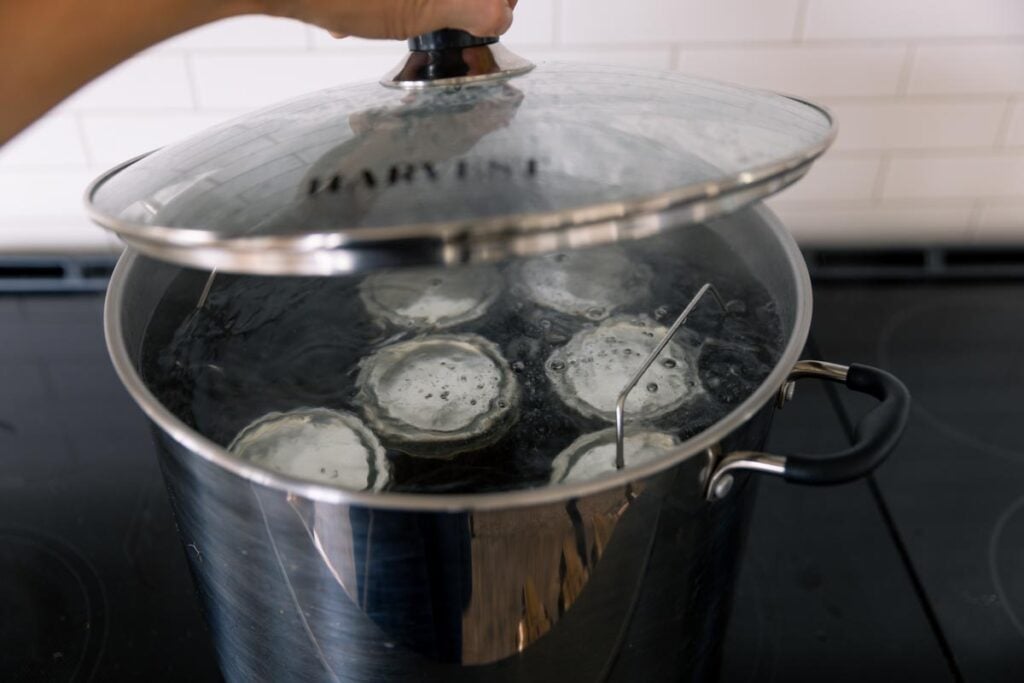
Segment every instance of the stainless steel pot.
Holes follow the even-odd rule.
[[[737,267],[747,270],[774,294],[786,341],[780,357],[767,379],[726,417],[682,444],[669,456],[600,478],[545,488],[462,495],[439,495],[356,492],[293,479],[250,465],[185,425],[156,399],[140,377],[143,344],[153,327],[177,322],[153,318],[155,309],[173,283],[200,298],[205,275],[128,251],[122,258],[111,281],[106,308],[106,334],[113,362],[125,386],[152,421],[171,501],[226,678],[235,681],[609,681],[713,679],[755,480],[751,473],[765,473],[808,484],[837,484],[866,474],[893,449],[906,419],[910,396],[899,382],[880,370],[798,360],[810,324],[812,292],[800,253],[776,217],[758,205],[715,221],[713,231],[737,252]],[[846,452],[822,457],[761,454],[776,407],[792,394],[792,381],[806,376],[836,381],[881,400],[860,425],[856,444]]]

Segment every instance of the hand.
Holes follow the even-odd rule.
[[[139,3],[120,0],[0,0],[0,117],[0,145],[78,87],[138,51],[185,30],[234,15],[259,13],[291,17],[321,26],[338,35],[400,39],[443,28],[462,29],[479,36],[501,35],[510,27],[515,0],[148,0]]]
[[[290,17],[323,27],[337,37],[349,36],[402,39],[444,28],[462,29],[478,36],[496,36],[505,33],[511,25],[516,0],[253,0],[252,12]]]

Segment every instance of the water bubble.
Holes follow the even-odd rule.
[[[446,401],[448,400],[450,396],[450,392],[448,391],[443,391],[440,395],[441,399]]]
[[[656,393],[658,390],[658,384],[654,382],[653,382],[646,384],[646,388],[648,392],[652,393]]]
[[[727,302],[725,307],[728,312],[733,313],[737,313],[741,314],[747,312],[747,307],[745,302],[738,299],[734,299]]]
[[[429,399],[433,397],[433,393],[429,393],[424,396],[425,399]]]
[[[660,320],[664,318],[668,315],[668,307],[663,305],[655,309],[654,314],[655,319]]]
[[[598,320],[604,317],[606,313],[605,309],[601,307],[592,307],[586,310],[585,315],[587,317],[594,320]]]
[[[500,399],[497,402],[498,407],[503,409],[507,407],[508,403],[504,400]]]
[[[474,407],[478,403],[476,399],[471,399],[470,401],[470,405],[474,405]]]
[[[632,349],[627,348],[623,350],[623,354],[626,356],[630,356],[634,353]]]
[[[662,361],[662,365],[666,368],[671,369],[677,367],[677,362],[671,358],[667,358]]]
[[[517,373],[521,373],[525,368],[525,364],[521,361],[514,361],[511,365],[512,370]],[[482,389],[482,385],[478,385],[478,389]]]
[[[553,360],[550,365],[551,369],[557,372],[560,372],[564,370],[566,366],[564,362],[560,360]]]
[[[543,319],[541,320],[540,320],[539,324],[542,329],[547,330],[551,328],[552,324],[552,322],[548,319]]]

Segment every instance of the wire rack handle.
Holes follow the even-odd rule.
[[[654,349],[648,356],[620,393],[617,400],[615,416],[616,422],[616,469],[621,470],[625,465],[624,447],[625,433],[625,404],[629,394],[658,357],[706,294],[710,292],[723,312],[727,312],[726,306],[716,288],[711,283],[705,283],[687,305]]]

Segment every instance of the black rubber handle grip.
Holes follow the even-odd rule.
[[[408,46],[411,51],[420,52],[440,51],[451,49],[459,49],[498,42],[498,37],[479,37],[465,31],[454,29],[443,29],[421,35],[408,39]]]
[[[908,419],[911,397],[905,385],[889,373],[872,367],[854,364],[850,365],[845,384],[849,389],[875,397],[881,402],[861,419],[855,430],[854,444],[850,448],[828,456],[787,456],[784,473],[785,480],[796,483],[820,485],[840,484],[865,476],[884,461],[900,440]]]

